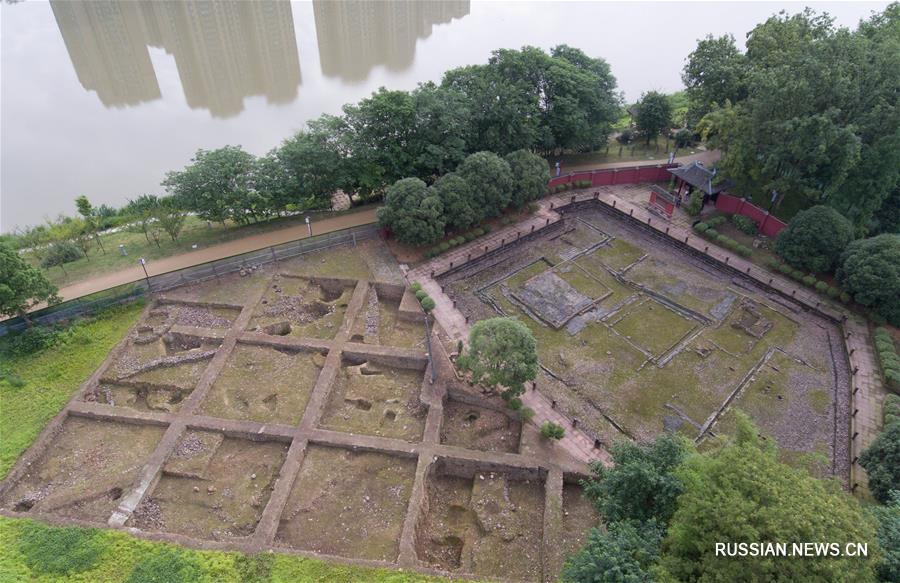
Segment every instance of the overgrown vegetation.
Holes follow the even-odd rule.
[[[513,318],[496,317],[476,322],[470,332],[468,351],[459,357],[458,362],[461,369],[470,373],[473,382],[481,383],[492,389],[502,388],[502,395],[507,401],[520,395],[525,391],[524,383],[535,378],[538,370],[537,343],[530,329],[521,322]]]

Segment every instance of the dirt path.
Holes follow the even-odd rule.
[[[245,237],[201,249],[148,262],[147,269],[149,275],[153,276],[260,249],[310,237],[306,225],[302,224],[286,228]],[[75,283],[60,290],[60,296],[65,300],[70,300],[111,288],[143,279],[144,275],[142,268],[137,263],[134,267]],[[312,221],[313,236],[375,222],[377,209],[371,208],[359,212],[346,214],[336,217]]]

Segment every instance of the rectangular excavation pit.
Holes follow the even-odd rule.
[[[351,342],[406,348],[419,348],[424,350],[425,342],[424,312],[421,319],[416,320],[400,317],[399,310],[405,289],[404,286],[374,283],[369,286],[365,302],[353,325],[351,332]]]
[[[162,474],[153,489],[137,508],[127,525],[144,530],[172,532],[202,539],[222,540],[234,537],[246,537],[253,533],[264,509],[289,447],[288,443],[273,441],[260,441],[224,436],[217,432],[187,430],[181,437],[173,452],[163,467]]]
[[[184,285],[164,292],[166,298],[246,306],[257,298],[269,281],[272,271],[270,265],[256,267],[243,265],[239,262],[230,266],[219,266],[216,270],[210,269],[209,278],[202,282]],[[230,269],[235,269],[229,273],[221,274]]]
[[[90,402],[96,402],[130,409],[143,412],[175,413],[179,411],[183,402],[191,393],[192,389],[172,385],[158,384],[147,382],[134,382],[127,380],[116,381],[103,378],[96,387],[85,394],[84,400]]]
[[[343,321],[344,315],[356,285],[356,280],[325,278],[308,278],[281,274],[273,277],[269,286],[256,308],[247,329],[273,335],[286,335],[322,339],[331,339],[335,337]]]
[[[399,543],[413,485],[417,463],[415,457],[401,457],[373,451],[354,451],[349,449],[310,444],[283,511],[276,536],[276,542],[297,549],[357,559],[396,561],[399,551]]]
[[[662,304],[648,298],[641,302],[636,302],[625,309],[625,313],[615,315],[610,323],[617,332],[648,353],[658,358],[673,347],[697,327],[697,323],[679,314]]]
[[[325,353],[318,351],[238,343],[228,358],[223,369],[200,405],[199,412],[204,415],[265,423],[275,423],[295,425],[300,421],[325,360]]]
[[[543,473],[539,470],[515,469],[486,469],[465,461],[444,458],[431,465],[426,484],[426,502],[417,525],[416,549],[419,560],[429,566],[465,575],[531,581],[542,580],[542,538],[545,494]]]
[[[428,407],[421,402],[420,397],[424,374],[424,361],[417,363],[416,368],[401,368],[400,364],[409,365],[403,360],[393,361],[387,356],[345,355],[341,367],[337,372],[319,425],[324,428],[356,434],[370,435],[416,441],[422,438]]]
[[[15,484],[0,500],[2,507],[23,512],[31,510],[95,522],[105,522],[118,505],[120,498],[128,492],[143,465],[152,453],[165,431],[165,427],[94,420],[76,416],[69,416],[38,459],[28,467]]]
[[[444,418],[441,427],[440,443],[454,446],[483,451],[518,453],[521,434],[521,423],[502,411],[468,404],[453,400],[447,400],[443,408]]]
[[[225,329],[230,328],[241,312],[240,308],[225,304],[212,303],[208,304],[192,303],[182,303],[175,300],[162,299],[156,309],[167,312],[167,324],[212,329]]]

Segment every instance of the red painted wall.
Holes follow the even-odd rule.
[[[779,232],[787,226],[784,222],[772,216],[762,209],[751,203],[743,199],[727,194],[723,192],[718,195],[716,203],[716,209],[724,213],[744,215],[758,222],[760,233],[768,237],[773,238],[777,236]]]

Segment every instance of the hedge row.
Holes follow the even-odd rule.
[[[883,408],[884,420],[884,425],[885,429],[889,425],[900,422],[900,396],[893,394],[888,394],[885,399]]]
[[[443,242],[425,252],[425,257],[429,259],[441,254],[451,249],[476,239],[490,233],[491,229],[489,225],[486,225],[472,230],[464,234]],[[502,223],[507,225],[511,220]]]
[[[752,249],[729,237],[718,233],[713,227],[725,221],[725,217],[714,217],[708,221],[696,223],[693,228],[699,234],[705,238],[739,254],[744,257],[750,257],[752,254]]]
[[[895,390],[900,390],[900,357],[897,352],[893,339],[889,331],[882,327],[875,329],[874,340],[880,363],[886,380],[889,386]]]
[[[839,287],[829,285],[827,282],[819,280],[812,274],[808,274],[792,267],[786,263],[782,263],[774,258],[768,261],[768,265],[772,270],[777,271],[806,286],[814,289],[821,294],[823,294],[830,298],[840,300],[843,304],[848,304],[852,298],[848,293],[842,291]]]
[[[571,182],[557,185],[549,189],[549,193],[557,193],[562,192],[568,190],[579,189],[583,189],[588,188],[592,186],[592,180],[578,180]]]
[[[415,282],[410,285],[410,288],[419,302],[424,311],[427,313],[431,312],[435,307],[435,302],[422,288],[421,284]]]

